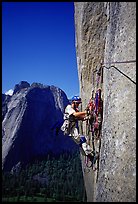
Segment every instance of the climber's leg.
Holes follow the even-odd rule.
[[[71,136],[72,134],[72,138],[75,142],[76,143],[79,145],[80,143],[80,134],[78,133],[78,129],[76,128],[75,127],[72,131]]]
[[[90,148],[90,144],[89,146],[85,141],[83,144],[82,142],[82,148],[84,151],[86,155],[88,155],[92,153],[93,152],[93,148],[91,146]]]

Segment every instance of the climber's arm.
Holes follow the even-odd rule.
[[[84,120],[87,114],[86,111],[81,111],[83,112],[74,112],[73,115],[79,120]]]

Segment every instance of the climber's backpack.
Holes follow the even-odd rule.
[[[61,127],[62,132],[63,130],[64,135],[69,135],[70,133],[71,127],[72,129],[73,122],[75,122],[75,116],[73,114],[69,115],[69,113],[64,113],[64,121],[62,126]]]
[[[64,135],[68,135],[69,133],[69,115],[70,114],[66,113],[64,115],[64,121],[62,126],[61,127],[62,132],[63,130]]]

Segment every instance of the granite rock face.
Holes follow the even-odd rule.
[[[104,202],[136,202],[136,82],[136,12],[136,2],[74,2],[75,10],[76,47],[78,70],[80,84],[80,88],[82,100],[82,108],[85,108],[91,96],[92,90],[96,91],[98,87],[97,84],[96,71],[101,63],[106,63],[107,68],[113,65],[118,69],[112,68],[109,69],[103,68],[103,80],[100,88],[102,89],[103,110],[102,136],[101,140],[100,159],[98,176],[98,180],[95,179],[95,172],[84,173],[84,177],[87,194],[87,201]],[[83,127],[83,132],[86,132],[85,127]],[[123,63],[113,63],[111,62],[125,62]]]
[[[7,104],[8,106],[8,102],[10,101],[11,96],[9,95],[2,94],[2,120],[3,120],[8,109]]]
[[[6,96],[3,95],[3,105],[8,108],[3,108],[4,112],[3,116],[2,129],[2,166],[4,171],[10,170],[19,164],[25,164],[30,161],[36,157],[41,157],[46,155],[49,153],[53,153],[53,155],[57,155],[65,151],[70,153],[74,151],[78,151],[78,147],[69,137],[65,137],[61,130],[57,136],[56,131],[53,127],[56,123],[62,121],[64,109],[68,102],[66,94],[60,89],[54,86],[46,86],[39,83],[34,83],[30,86],[28,82],[23,82],[15,86],[14,93],[9,99],[6,104]]]
[[[18,92],[22,89],[30,87],[30,84],[29,83],[25,81],[21,81],[20,83],[15,85],[13,93],[14,94]]]

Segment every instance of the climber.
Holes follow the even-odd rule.
[[[68,125],[68,129],[66,134],[67,134],[72,137],[73,140],[81,147],[84,154],[93,162],[93,161],[97,155],[95,157],[95,153],[93,151],[92,147],[88,144],[85,136],[79,134],[79,130],[78,123],[79,120],[83,121],[88,119],[87,113],[87,109],[86,111],[79,112],[79,106],[82,102],[80,97],[78,96],[74,96],[71,101],[71,104],[67,105],[66,109],[65,107],[64,119],[69,119],[66,121],[69,121]],[[63,127],[61,127],[61,130],[64,130],[65,125],[63,123]]]

